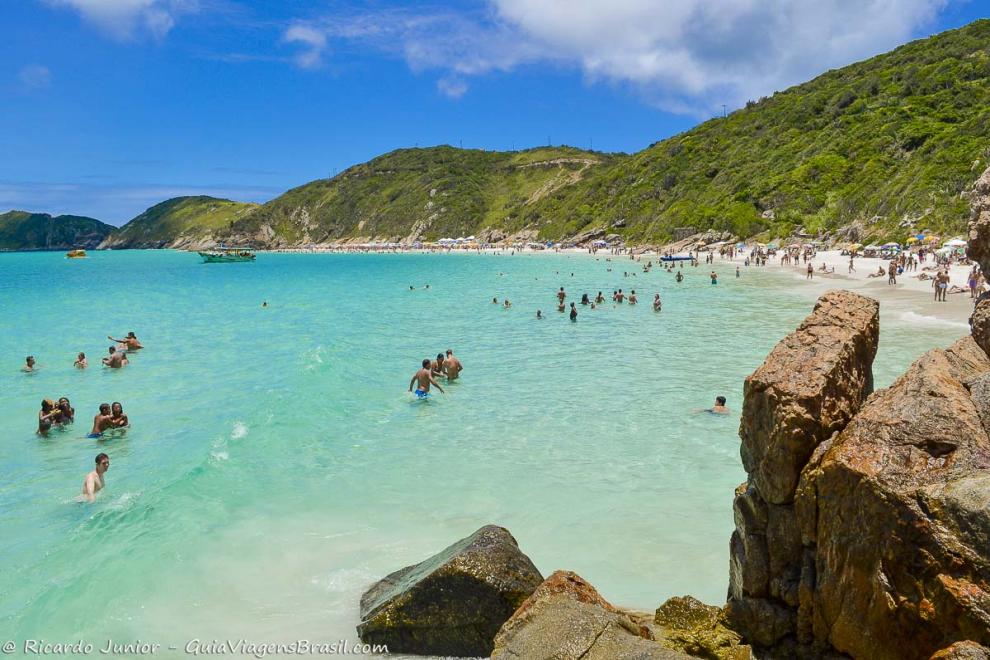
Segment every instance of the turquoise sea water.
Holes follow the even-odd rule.
[[[430,555],[487,523],[506,525],[545,575],[561,567],[579,572],[616,604],[649,609],[670,596],[689,593],[716,604],[726,596],[732,489],[744,479],[738,455],[738,416],[692,414],[723,393],[738,412],[743,379],[810,310],[814,296],[789,277],[747,269],[737,280],[726,265],[719,286],[709,286],[706,268],[689,269],[683,285],[659,268],[645,275],[627,259],[571,255],[261,255],[254,264],[205,265],[192,253],[136,251],[95,254],[74,262],[58,254],[0,254],[0,415],[4,437],[0,454],[0,639],[90,640],[139,639],[183,646],[189,639],[356,640],[359,594],[378,577]],[[900,311],[884,316],[881,349],[875,368],[878,386],[886,385],[927,347],[950,344],[965,328],[946,322],[908,323]],[[466,366],[462,379],[426,402],[415,402],[405,389],[420,361],[450,346]],[[556,312],[554,293],[563,284],[574,301],[582,292],[637,289],[640,305],[583,309],[576,324]],[[34,433],[41,398],[69,396],[78,412],[75,427],[40,440]],[[133,428],[120,440],[84,439],[100,401],[122,401]],[[98,367],[111,335],[131,331],[147,346],[120,372]],[[96,453],[112,457],[105,493],[92,506],[73,502]],[[35,375],[18,372],[25,354],[36,355],[41,368]],[[653,314],[649,304],[656,290],[664,297],[663,313]],[[89,370],[71,368],[80,349],[90,357]],[[511,311],[490,304],[493,295],[514,301]]]

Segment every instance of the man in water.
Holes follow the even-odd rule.
[[[662,305],[659,293],[656,293],[653,302],[653,311],[657,312],[661,312]]]
[[[108,335],[108,339],[116,342],[128,351],[134,351],[142,349],[143,347],[133,332],[128,332],[126,336],[122,339],[116,339]]]
[[[452,349],[447,349],[446,354],[446,358],[444,362],[444,368],[448,381],[456,380],[463,369],[463,364],[454,355]]]
[[[111,346],[109,349],[109,356],[102,359],[103,364],[111,368],[121,368],[129,363],[125,351],[117,351],[115,347]]]
[[[708,412],[714,414],[728,414],[729,410],[726,406],[726,398],[723,396],[717,396],[713,407],[705,410]]]
[[[427,358],[422,361],[422,368],[415,373],[412,378],[409,385],[408,391],[413,391],[413,384],[418,384],[415,393],[418,398],[424,399],[429,396],[430,385],[435,385],[443,394],[444,390],[434,379],[431,370],[431,361]]]
[[[30,355],[26,357],[25,364],[22,368],[22,372],[34,372],[36,363],[34,356]]]
[[[74,367],[81,369],[84,369],[88,367],[88,362],[84,352],[80,352],[77,357],[77,359],[74,363]]]
[[[103,432],[114,427],[114,423],[111,414],[111,405],[106,403],[101,403],[99,407],[99,412],[94,418],[93,427],[87,438],[97,438],[101,436]]]
[[[444,353],[438,353],[436,359],[431,362],[431,371],[433,376],[436,377],[443,375],[444,371]]]
[[[566,293],[565,292],[564,287],[560,287],[559,291],[557,293],[558,300],[560,304],[564,304],[563,303],[566,297]]]
[[[110,460],[106,453],[99,453],[95,459],[95,469],[86,475],[82,489],[82,497],[88,502],[93,502],[97,493],[105,487],[104,473],[109,469]]]
[[[683,281],[683,273],[680,271],[678,271],[675,278],[677,283],[679,283]]]
[[[544,318],[541,310],[537,310],[536,314],[536,318],[540,320],[541,320]]]
[[[718,277],[716,272],[712,271],[710,275],[712,285],[717,285],[718,282],[717,277]]]
[[[571,321],[576,321],[578,314],[575,303],[571,302],[570,308],[569,317]]]
[[[41,404],[41,409],[38,416],[38,429],[37,433],[42,436],[46,435],[56,421],[57,422],[61,415],[61,412],[52,399],[44,399]]]
[[[635,290],[631,290],[631,292],[628,299],[628,303],[631,305],[637,304],[638,300]]]
[[[122,404],[118,402],[114,402],[111,407],[111,421],[114,428],[125,428],[129,426],[129,419],[122,409]]]

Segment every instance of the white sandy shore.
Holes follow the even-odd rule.
[[[960,329],[968,328],[968,320],[973,308],[973,301],[968,293],[948,294],[946,302],[935,302],[931,279],[919,281],[918,276],[924,273],[931,278],[936,271],[921,269],[934,266],[933,261],[918,265],[918,270],[903,273],[897,277],[897,284],[889,285],[886,276],[870,278],[882,266],[886,271],[889,261],[876,258],[857,257],[854,261],[855,272],[848,273],[849,257],[836,250],[818,252],[813,261],[815,271],[812,280],[806,277],[806,264],[781,266],[779,256],[769,260],[766,266],[755,270],[792,278],[795,284],[802,283],[818,292],[833,288],[847,289],[873,298],[881,302],[882,308],[907,314],[916,313],[919,326],[931,318],[959,324]],[[966,289],[971,266],[957,264],[950,267],[950,286],[955,285]],[[749,252],[731,260],[715,257],[716,263],[735,263],[741,266]],[[823,263],[835,272],[830,274],[823,273],[818,270]],[[755,268],[751,265],[747,270],[751,271]]]

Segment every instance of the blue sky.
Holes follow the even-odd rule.
[[[158,201],[182,194],[205,194],[263,202],[286,190],[396,148],[447,143],[471,148],[506,149],[561,143],[607,151],[636,151],[721,112],[836,67],[883,52],[902,43],[990,15],[990,2],[971,0],[491,0],[477,2],[407,3],[319,0],[1,0],[0,19],[5,35],[0,51],[0,208],[89,215],[119,225]]]

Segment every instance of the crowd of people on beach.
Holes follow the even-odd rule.
[[[46,437],[54,430],[66,431],[75,422],[75,410],[67,396],[57,399],[43,398],[38,416],[37,436]],[[104,438],[110,432],[124,433],[130,426],[129,419],[120,402],[104,403],[99,404],[90,432],[84,437],[90,439]],[[107,356],[102,359],[102,364],[109,369],[120,369],[129,364],[128,355],[140,350],[143,346],[133,331],[128,333],[122,338],[118,339],[108,335],[108,339],[117,344],[109,347]],[[81,499],[93,501],[95,494],[104,487],[103,475],[109,467],[109,457],[103,452],[96,457],[96,468],[85,477]],[[29,374],[35,373],[41,368],[32,354],[26,357],[22,371]],[[79,352],[72,366],[77,369],[88,369],[88,361],[84,352]]]

